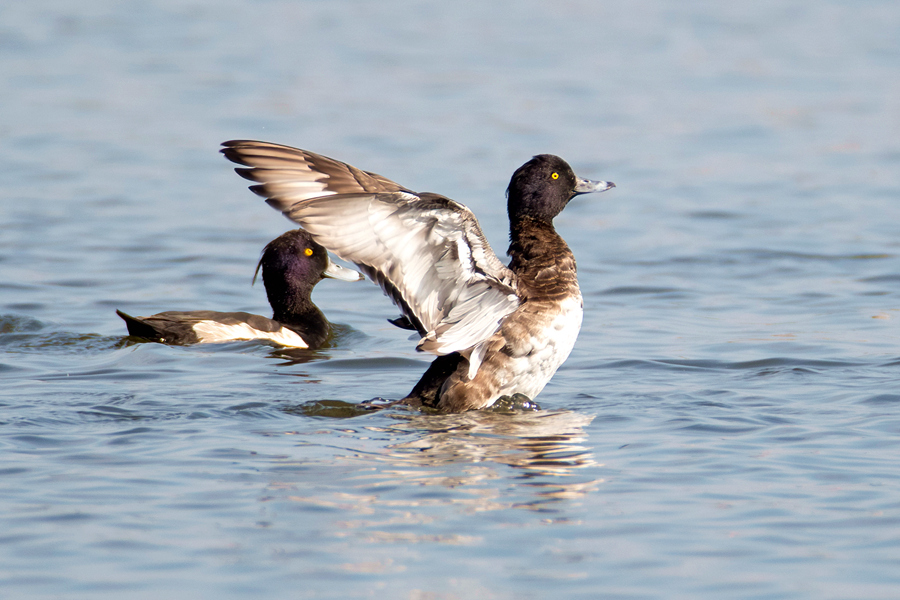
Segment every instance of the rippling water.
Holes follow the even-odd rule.
[[[900,592],[900,12],[895,2],[772,2],[490,3],[225,1],[74,2],[49,0],[0,6],[0,159],[0,582],[6,598],[296,597],[305,598],[897,598]],[[582,176],[614,180],[615,191],[574,201],[556,223],[578,258],[586,313],[574,354],[538,399],[542,411],[423,415],[400,408],[369,412],[358,402],[406,394],[427,365],[404,333],[385,322],[398,313],[373,285],[323,281],[313,298],[339,327],[332,346],[312,353],[251,343],[179,348],[132,342],[113,309],[142,314],[172,309],[268,310],[263,290],[249,285],[262,245],[292,226],[247,190],[216,151],[221,140],[254,137],[320,151],[419,189],[442,192],[472,207],[499,254],[506,249],[505,186],[512,171],[536,152],[560,153]]]

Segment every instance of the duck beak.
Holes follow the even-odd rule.
[[[574,195],[596,192],[602,192],[617,186],[613,182],[603,181],[595,181],[576,177],[576,184],[574,190]]]
[[[331,278],[343,281],[358,281],[364,278],[362,274],[352,269],[346,268],[336,264],[331,261],[330,257],[328,257],[328,263],[323,274],[324,277]]]

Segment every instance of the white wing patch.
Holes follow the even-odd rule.
[[[384,194],[345,194],[314,198],[295,203],[285,214],[314,236],[318,242],[341,258],[357,264],[362,269],[380,273],[387,284],[395,289],[425,330],[418,349],[440,355],[466,350],[491,336],[497,329],[501,320],[520,304],[513,287],[513,275],[496,258],[480,231],[474,217],[468,209],[455,203],[449,206],[424,202],[417,195],[407,192]],[[490,253],[496,264],[484,259]]]
[[[193,330],[197,334],[199,342],[206,343],[211,343],[241,340],[268,340],[286,347],[303,348],[308,348],[308,344],[293,330],[283,327],[279,331],[273,332],[260,331],[245,323],[231,325],[209,320],[200,321],[193,325]]]

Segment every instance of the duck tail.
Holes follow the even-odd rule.
[[[149,339],[156,339],[159,337],[159,333],[152,326],[140,319],[127,314],[117,309],[116,311],[117,315],[125,321],[128,331],[131,336]]]

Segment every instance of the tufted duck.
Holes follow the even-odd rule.
[[[488,407],[501,397],[522,394],[534,400],[572,350],[582,321],[582,302],[573,254],[551,223],[575,195],[611,189],[614,183],[577,178],[565,160],[553,155],[537,155],[515,172],[507,189],[511,244],[507,253],[513,258],[507,268],[492,251],[473,213],[466,206],[435,193],[416,193],[384,177],[308,151],[265,142],[237,140],[223,143],[223,155],[244,167],[235,169],[240,176],[258,183],[249,188],[312,234],[315,240],[340,257],[354,263],[384,290],[404,314],[392,323],[419,332],[418,350],[439,355],[403,402],[454,412]]]
[[[188,311],[168,311],[145,317],[134,317],[117,310],[117,314],[125,321],[130,335],[164,343],[183,345],[187,344],[259,339],[268,340],[285,346],[301,348],[317,348],[324,344],[331,332],[331,326],[323,314],[311,300],[310,295],[314,286],[325,277],[357,282],[363,278],[361,274],[332,263],[326,250],[305,231],[298,229],[286,233],[267,244],[257,267],[257,273],[262,269],[263,281],[273,313],[273,319],[244,312]]]

